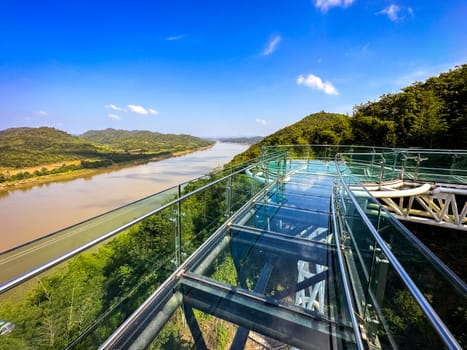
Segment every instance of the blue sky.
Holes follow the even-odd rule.
[[[198,136],[240,136],[267,135],[308,115],[322,110],[351,114],[354,105],[376,99],[384,93],[397,92],[403,87],[467,62],[467,1],[463,0],[389,0],[219,0],[211,1],[147,0],[115,1],[75,0],[0,0],[0,129],[23,126],[52,126],[76,135],[91,129],[115,128],[133,130],[150,130],[168,133],[186,133]]]

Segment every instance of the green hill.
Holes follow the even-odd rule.
[[[21,128],[13,128],[0,131],[0,167],[6,167],[21,168],[65,161],[87,159],[99,159],[103,153],[109,152],[109,148],[71,135],[63,131],[48,127],[32,128],[25,127]]]
[[[238,163],[260,156],[262,146],[276,145],[305,144],[344,144],[352,141],[352,132],[350,118],[342,114],[320,112],[308,116],[299,121],[272,134],[266,137],[261,141],[253,145],[244,152],[234,157],[232,163]]]
[[[262,146],[284,144],[351,144],[380,146],[467,149],[467,65],[462,65],[436,77],[432,77],[423,82],[417,82],[403,89],[398,93],[382,95],[378,101],[369,102],[355,106],[353,116],[322,112],[310,115],[297,122],[274,133],[235,157],[231,164],[245,161],[260,155]]]
[[[162,133],[147,131],[137,131],[117,130],[109,128],[105,130],[92,130],[80,135],[81,139],[107,145],[113,148],[130,152],[177,152],[205,147],[213,143],[212,142],[196,137],[188,135],[162,134]]]
[[[101,131],[89,131],[80,137],[73,136],[63,131],[48,127],[32,128],[24,127],[22,128],[13,128],[0,131],[0,167],[20,169],[24,168],[80,160],[82,167],[102,167],[116,163],[137,160],[145,160],[155,157],[166,157],[178,152],[198,149],[212,144],[212,142],[188,135],[179,135],[163,134],[146,131],[129,131],[108,129]]]

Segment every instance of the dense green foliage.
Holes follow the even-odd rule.
[[[118,130],[109,128],[105,130],[91,130],[79,136],[82,139],[111,146],[112,148],[124,150],[130,152],[174,152],[183,151],[189,149],[193,149],[210,145],[212,142],[189,135],[162,134],[162,133],[147,131],[136,131]]]
[[[307,116],[300,121],[292,125],[282,129],[266,137],[261,141],[251,146],[249,149],[235,157],[232,163],[239,163],[254,158],[259,157],[263,146],[277,145],[308,144],[342,144],[350,142],[352,138],[350,120],[346,115],[321,112],[315,114]]]
[[[377,102],[368,102],[355,107],[352,122],[354,133],[354,142],[358,144],[406,147],[453,148],[463,149],[467,148],[467,91],[467,65],[462,65],[450,71],[428,79],[424,82],[417,82],[405,88],[400,93],[384,94]]]

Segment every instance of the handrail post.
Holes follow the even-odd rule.
[[[384,174],[386,161],[384,157],[382,156],[381,155],[382,159],[380,162],[380,167],[379,182],[380,190],[384,181]]]
[[[404,181],[405,177],[405,173],[407,164],[407,158],[404,154],[402,160],[402,168],[400,176],[400,180]]]
[[[181,262],[181,230],[182,226],[181,217],[182,215],[181,210],[182,210],[181,206],[181,202],[182,201],[178,200],[177,205],[175,222],[176,226],[175,229],[175,247],[176,267],[180,266]],[[180,200],[181,194],[181,187],[182,186],[178,185],[178,197]]]
[[[226,191],[226,201],[225,216],[228,217],[232,214],[231,208],[232,206],[232,197],[233,193],[232,182],[232,177],[229,177],[227,180]]]

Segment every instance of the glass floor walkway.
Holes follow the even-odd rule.
[[[387,237],[401,234],[381,213],[365,216],[366,223],[358,212],[358,203],[369,200],[364,195],[353,204],[344,189],[350,187],[336,185],[338,173],[334,162],[294,160],[288,163],[285,175],[261,192],[225,223],[171,279],[122,328],[123,332],[108,340],[102,348],[146,348],[184,348],[209,349],[213,348],[248,349],[365,349],[408,348],[439,349],[444,347],[461,348],[449,330],[440,336],[438,327],[446,327],[443,323],[432,325],[429,318],[438,316],[423,297],[420,305],[419,295],[412,296],[410,276],[401,275],[391,262],[394,257],[389,249],[385,251],[367,227],[371,220],[377,221]],[[444,265],[435,274],[431,271],[418,272],[417,282],[430,289],[448,287],[446,280],[451,273]],[[459,312],[466,306],[465,282],[456,280],[458,289],[449,296],[455,304],[436,307],[442,315],[457,310],[457,320],[463,317]],[[418,269],[424,264],[434,264],[430,257],[419,257],[408,249],[401,249],[404,255],[399,258]],[[439,279],[436,284],[428,286],[426,277]],[[354,179],[349,179],[349,186],[361,191]],[[408,242],[401,238],[401,244],[405,246]],[[407,253],[413,257],[407,262]],[[404,316],[409,312],[411,320]],[[395,330],[402,325],[405,329]]]
[[[181,314],[175,312],[170,320],[165,322],[164,316],[168,309],[172,312],[180,304],[186,319],[186,330],[175,334],[182,337],[176,347],[182,346],[210,349],[220,345],[237,349],[250,348],[261,343],[265,348],[285,348],[289,346],[304,349],[356,348],[356,341],[349,310],[342,284],[342,272],[337,262],[336,245],[329,227],[331,220],[331,196],[336,170],[334,166],[324,162],[295,162],[289,170],[286,182],[277,183],[251,201],[226,224],[221,234],[198,254],[201,258],[195,258],[165,290],[171,291],[162,302],[158,300],[148,308],[148,330],[152,322],[157,331],[180,326]],[[153,343],[164,348],[163,339],[152,340],[154,329],[146,335],[140,335],[137,341]],[[230,335],[224,345],[210,333],[219,329]],[[125,344],[112,345],[118,348],[136,342],[134,338],[121,339]]]
[[[370,176],[382,154],[373,149],[359,150],[306,146],[309,148],[269,149],[259,158],[234,168],[224,169],[172,188],[17,248],[0,254],[0,349],[360,349],[461,349],[467,346],[467,285],[369,194],[351,170]],[[426,172],[466,178],[467,152],[462,152],[442,171],[434,168],[436,159],[425,169],[418,162],[413,173],[418,177]],[[385,171],[384,178],[410,172],[402,150],[383,150],[386,161],[391,159],[391,172]],[[435,156],[446,161],[448,157],[439,152]],[[382,173],[375,171],[375,177],[382,179]],[[336,157],[337,152],[350,152]]]

